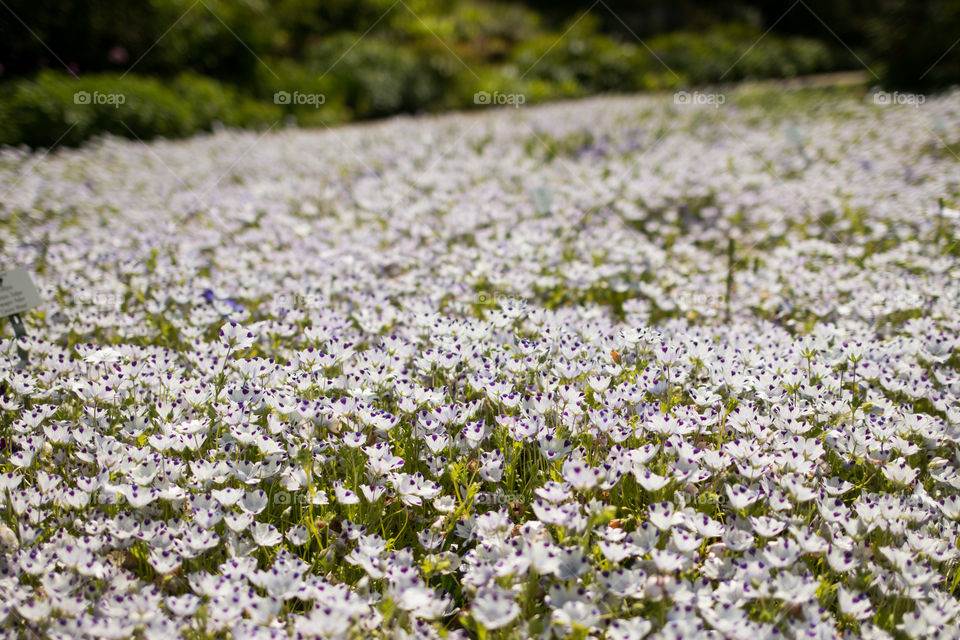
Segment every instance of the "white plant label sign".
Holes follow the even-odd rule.
[[[22,313],[28,310],[41,305],[41,298],[27,270],[22,268],[0,273],[0,318]]]

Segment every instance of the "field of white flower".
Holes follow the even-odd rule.
[[[0,153],[0,270],[28,268],[45,302],[24,317],[28,339],[17,341],[4,323],[0,428],[0,582],[2,637],[275,638],[957,638],[960,612],[960,353],[956,349],[960,324],[960,92],[929,98],[921,105],[880,105],[851,91],[782,91],[746,87],[726,94],[723,104],[677,104],[668,96],[611,98],[317,130],[277,129],[264,135],[223,131],[185,141],[144,144],[109,139],[78,151]]]

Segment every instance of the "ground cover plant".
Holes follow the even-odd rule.
[[[16,341],[5,324],[0,359],[0,619],[5,637],[369,638],[957,638],[960,423],[958,240],[960,94],[875,98],[858,91],[784,91],[746,86],[730,92],[608,98],[309,131],[231,132],[147,144],[108,138],[81,150],[0,152],[0,269],[29,267],[46,303],[24,317],[28,338]]]

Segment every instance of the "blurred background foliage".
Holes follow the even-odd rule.
[[[102,132],[140,138],[184,136],[216,126],[265,127],[286,120],[309,126],[404,113],[475,107],[475,92],[523,93],[526,103],[605,92],[624,92],[868,68],[868,80],[892,88],[930,91],[956,82],[960,74],[960,0],[745,0],[737,2],[695,2],[691,0],[609,0],[596,4],[551,0],[454,2],[449,0],[6,0],[0,23],[0,144],[74,145]],[[276,92],[324,94],[324,104],[276,104]],[[76,104],[76,92],[125,95],[124,104]]]

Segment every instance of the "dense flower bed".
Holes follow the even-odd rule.
[[[657,97],[605,99],[306,132],[230,133],[145,145],[114,140],[46,157],[8,150],[0,158],[0,269],[29,266],[47,302],[27,317],[29,364],[23,370],[9,328],[2,345],[0,589],[4,635],[67,637],[344,637],[815,638],[957,637],[960,403],[957,217],[960,93],[927,99],[919,108],[823,94],[766,95],[744,90],[700,106]]]

